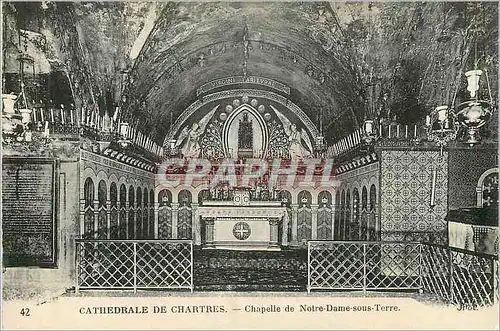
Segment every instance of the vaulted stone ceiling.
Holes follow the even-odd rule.
[[[496,87],[496,43],[497,35],[496,5],[469,5],[434,3],[409,3],[403,4],[385,3],[282,3],[194,3],[167,3],[161,9],[154,28],[137,59],[131,74],[132,83],[128,87],[126,109],[137,118],[142,118],[144,127],[152,127],[154,136],[163,137],[170,126],[170,112],[176,118],[196,97],[195,88],[213,79],[245,74],[272,78],[292,87],[291,99],[305,111],[313,122],[319,124],[319,117],[323,116],[328,140],[333,141],[355,129],[364,118],[380,111],[382,95],[386,95],[385,114],[402,122],[413,123],[438,104],[451,103],[467,64],[471,69],[471,63],[465,55],[471,52],[471,25],[482,25],[479,43],[490,41],[487,48],[481,49],[490,55],[487,59],[492,83]]]
[[[358,127],[365,117],[380,116],[403,123],[414,123],[422,120],[433,107],[459,100],[465,93],[464,71],[473,68],[474,53],[478,55],[479,66],[488,70],[493,95],[497,96],[498,46],[497,3],[382,2],[368,3],[259,2],[255,3],[160,2],[52,3],[41,5],[42,10],[16,4],[16,8],[25,8],[23,26],[33,30],[37,23],[55,51],[50,57],[57,58],[73,82],[76,96],[86,108],[99,103],[100,113],[113,113],[116,106],[120,106],[122,115],[161,143],[169,128],[171,119],[175,120],[189,104],[196,100],[196,89],[206,82],[229,76],[264,76],[291,86],[291,100],[305,111],[316,125],[322,113],[326,140],[331,143]],[[128,67],[129,71],[123,94],[119,93],[122,87],[121,72]]]
[[[182,3],[168,4],[162,11],[155,27],[138,58],[132,73],[133,82],[126,93],[129,100],[137,100],[138,104],[131,101],[127,106],[136,116],[148,119],[147,124],[161,123],[155,127],[159,136],[164,135],[169,126],[169,112],[173,112],[175,119],[196,97],[196,88],[213,79],[231,76],[251,75],[269,78],[285,83],[292,88],[292,100],[306,112],[316,124],[321,109],[330,122],[337,122],[336,131],[343,135],[354,128],[363,117],[363,86],[353,60],[352,50],[336,27],[336,21],[326,19],[319,15],[319,11],[327,11],[329,7],[310,3],[228,3]]]

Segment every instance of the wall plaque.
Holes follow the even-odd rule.
[[[10,158],[5,157],[2,161],[2,200],[3,260],[4,266],[31,266],[56,267],[56,251],[57,247],[56,240],[57,229],[56,225],[57,195],[56,175],[58,171],[58,163],[55,159],[43,158]]]

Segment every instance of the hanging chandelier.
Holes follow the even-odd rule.
[[[486,68],[478,68],[478,33],[479,33],[477,16],[479,13],[479,4],[476,2],[476,13],[474,21],[473,37],[474,39],[474,68],[464,73],[467,79],[467,90],[469,93],[469,99],[461,103],[456,106],[456,117],[461,126],[465,128],[466,134],[464,142],[472,146],[481,142],[480,129],[490,120],[493,110],[493,98]],[[489,100],[482,99],[480,87],[480,79],[485,76]]]
[[[491,117],[493,100],[491,94],[491,90],[486,71],[485,72],[490,101],[488,101],[479,99],[478,93],[479,87],[479,83],[483,70],[474,69],[465,73],[468,81],[468,85],[467,89],[470,94],[470,99],[457,105],[456,110],[456,116],[458,121],[466,130],[466,134],[465,143],[471,146],[478,144],[481,140],[479,129],[485,125]]]

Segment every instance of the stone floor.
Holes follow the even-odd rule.
[[[259,251],[206,250],[199,250],[194,252],[194,286],[196,291],[295,291],[305,291],[307,282],[307,252],[303,250]]]

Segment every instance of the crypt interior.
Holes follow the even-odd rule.
[[[498,4],[491,2],[185,2],[3,2],[2,69],[2,223],[4,299],[96,290],[185,289],[193,291],[283,291],[401,289],[452,297],[476,305],[498,301]],[[242,182],[248,160],[259,160],[258,175]],[[201,174],[220,174],[219,169],[228,169],[225,180],[201,179]],[[314,180],[287,181],[306,177],[308,165]]]

